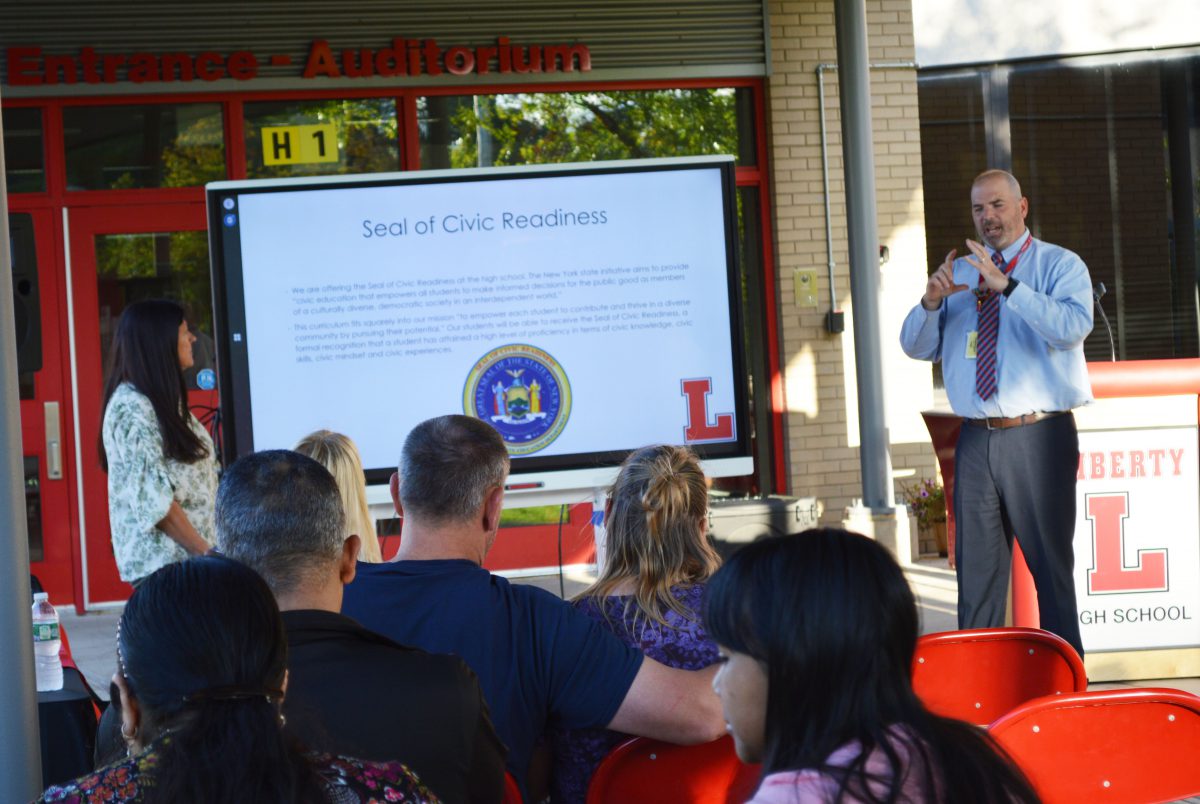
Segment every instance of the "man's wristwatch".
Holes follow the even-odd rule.
[[[1006,298],[1008,298],[1019,284],[1019,281],[1009,276],[1007,287],[1002,291],[1002,295]]]

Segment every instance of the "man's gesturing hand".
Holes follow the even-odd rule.
[[[968,285],[954,283],[953,264],[957,251],[953,248],[947,255],[945,260],[933,274],[928,279],[926,291],[921,300],[922,305],[928,310],[935,310],[939,308],[944,298],[955,293],[969,289]]]
[[[998,293],[1003,292],[1009,283],[1009,278],[994,262],[983,245],[976,241],[969,239],[965,242],[973,255],[965,257],[966,262],[976,268],[983,278],[985,285],[991,290]]]

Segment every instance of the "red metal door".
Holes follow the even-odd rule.
[[[74,476],[67,460],[70,438],[70,400],[65,379],[67,363],[63,321],[61,273],[58,269],[62,242],[54,212],[47,208],[22,209],[20,204],[14,204],[9,216],[11,253],[14,273],[14,298],[17,317],[17,342],[20,371],[20,405],[31,572],[37,577],[56,605],[74,602],[72,521],[69,512]]]

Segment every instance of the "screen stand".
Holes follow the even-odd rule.
[[[591,520],[594,536],[597,577],[601,574],[604,566],[606,542],[605,507],[607,500],[607,488],[598,487],[593,489],[593,498],[592,502],[593,508]]]

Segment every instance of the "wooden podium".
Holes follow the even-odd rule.
[[[1095,403],[1074,411],[1080,434],[1075,547],[1075,582],[1089,679],[1096,681],[1200,675],[1200,467],[1198,463],[1200,408],[1200,359],[1089,363]],[[923,413],[943,476],[948,504],[948,538],[952,563],[956,533],[953,506],[954,450],[962,420],[947,411]],[[1036,592],[1018,546],[1013,542],[1013,624],[1036,627],[1040,624]]]

